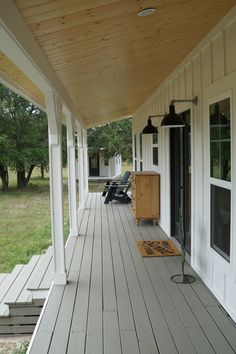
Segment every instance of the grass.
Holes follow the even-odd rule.
[[[40,254],[44,252],[51,243],[50,209],[49,180],[47,174],[44,180],[39,177],[39,171],[35,170],[33,175],[27,188],[18,190],[16,187],[16,177],[14,173],[10,173],[10,188],[8,192],[0,192],[0,273],[11,272],[16,264],[26,264],[34,254]],[[64,233],[66,237],[69,233],[67,179],[66,171],[64,168],[63,173],[64,205]],[[101,192],[104,187],[104,182],[89,182],[89,192]],[[131,166],[127,164],[123,164],[122,175],[127,170],[131,170]]]
[[[12,354],[26,354],[29,344],[29,343],[30,342],[26,341],[24,342],[23,342],[18,350],[14,350]]]
[[[132,171],[133,167],[132,168],[132,163],[123,162],[122,165],[122,173],[121,171],[122,177],[126,171]]]
[[[51,242],[50,210],[49,181],[48,177],[43,180],[38,176],[36,171],[28,187],[20,190],[16,189],[15,175],[10,173],[10,183],[11,187],[8,192],[4,192],[0,191],[0,223],[1,227],[0,232],[0,273],[5,272],[10,272],[16,264],[26,264],[34,254],[40,254],[47,249]],[[68,203],[66,181],[64,181],[64,223],[65,235],[68,235]]]

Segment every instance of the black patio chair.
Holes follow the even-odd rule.
[[[103,190],[102,195],[103,196],[105,197],[108,191],[109,191],[109,187],[112,185],[118,187],[119,183],[121,185],[120,188],[120,190],[119,189],[115,192],[119,194],[119,190],[120,191],[123,191],[124,187],[123,189],[122,185],[127,185],[129,181],[131,174],[131,172],[130,171],[126,171],[123,176],[123,177],[119,179],[107,180]]]
[[[129,189],[131,182],[129,181],[128,183],[124,183],[116,184],[111,183],[107,188],[108,188],[108,191],[106,193],[106,197],[104,203],[104,204],[108,204],[109,202],[114,200],[118,201],[122,203],[129,203],[131,200],[127,193]]]

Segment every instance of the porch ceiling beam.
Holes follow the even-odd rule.
[[[41,110],[46,111],[45,107],[43,107],[39,101],[28,91],[18,83],[11,78],[6,74],[4,72],[0,71],[0,83],[7,87],[11,90],[18,94],[27,100],[31,102],[41,109]]]
[[[12,0],[0,0],[0,50],[43,92],[47,92],[51,90],[55,91],[72,113],[76,115],[75,109],[66,91],[60,82],[55,72],[54,72],[47,59],[44,55],[25,22],[24,21]]]

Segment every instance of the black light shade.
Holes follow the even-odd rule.
[[[142,134],[154,134],[158,133],[158,131],[156,127],[152,125],[151,119],[149,116],[147,124],[143,129]]]
[[[175,112],[175,108],[174,104],[171,104],[169,107],[169,113],[165,115],[161,123],[161,127],[172,128],[182,127],[185,126],[185,123],[182,117],[181,116],[176,114]]]

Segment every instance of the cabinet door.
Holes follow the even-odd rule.
[[[136,189],[136,217],[145,218],[151,218],[155,219],[159,217],[158,213],[159,207],[158,192],[157,194],[158,188],[158,180],[156,175],[144,175],[142,176],[137,176]]]

